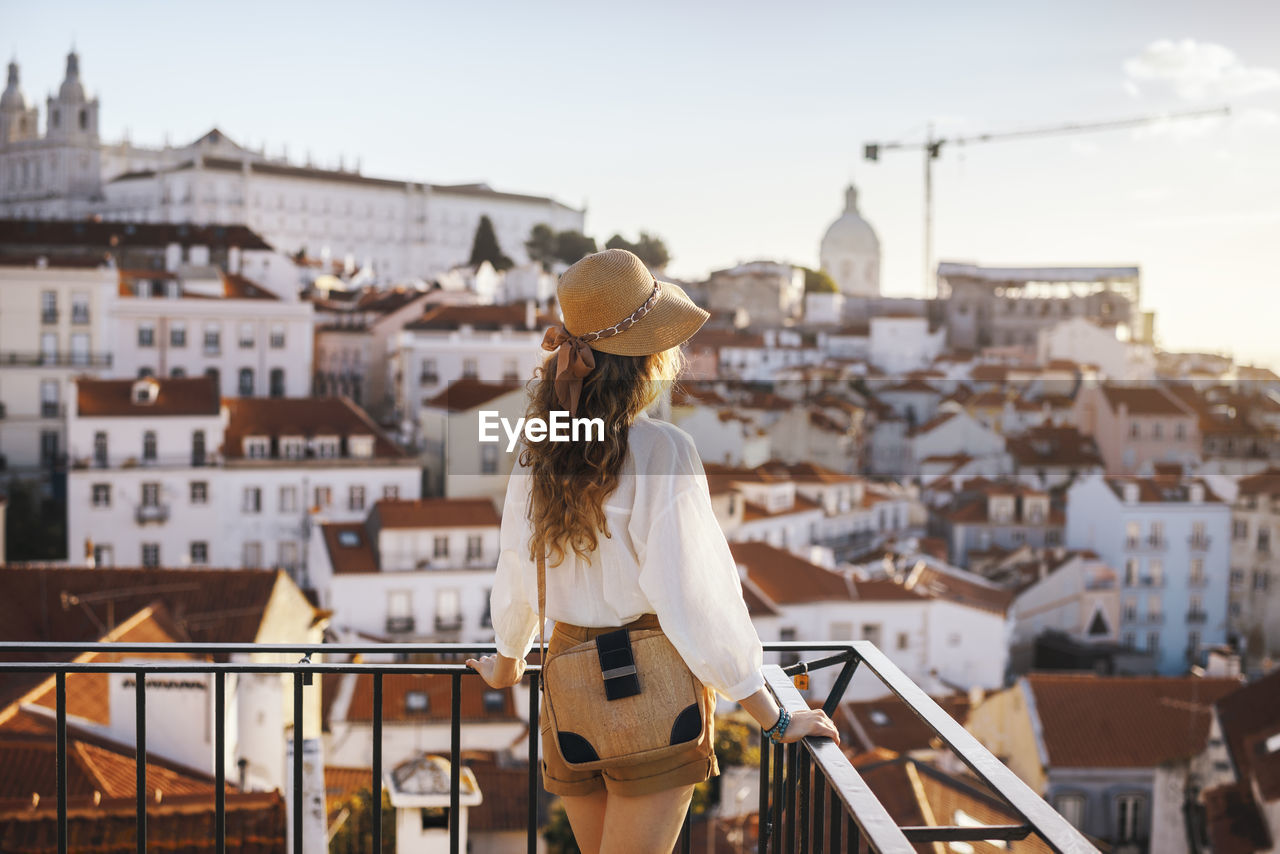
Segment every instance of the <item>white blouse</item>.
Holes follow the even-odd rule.
[[[697,678],[730,700],[738,701],[763,688],[761,643],[744,602],[737,567],[714,513],[704,470],[692,438],[677,426],[641,414],[629,428],[629,449],[615,491],[605,498],[604,509],[611,537],[598,533],[598,548],[585,561],[569,550],[562,564],[546,568],[546,618],[584,627],[620,626],[647,613],[656,614],[665,633]],[[522,660],[529,652],[537,637],[537,567],[529,555],[530,524],[527,517],[531,475],[518,462],[510,478],[501,519],[500,552],[490,603],[497,650],[505,656]]]

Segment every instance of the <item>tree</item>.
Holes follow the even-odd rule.
[[[525,242],[525,247],[530,261],[541,263],[544,271],[550,272],[551,266],[556,257],[557,235],[547,223],[538,223],[532,227],[529,238]]]
[[[833,278],[823,270],[803,267],[805,275],[805,293],[838,293],[839,289]]]
[[[341,802],[340,810],[347,810],[347,817],[330,840],[328,850],[334,854],[361,854],[372,851],[373,799],[371,788],[362,788]],[[384,789],[382,795],[382,854],[393,854],[396,850],[396,810],[391,804],[388,794]]]
[[[597,252],[597,245],[595,239],[574,230],[566,230],[556,233],[554,254],[556,259],[571,265],[587,255]]]
[[[487,260],[497,271],[505,271],[514,266],[514,262],[507,256],[501,250],[491,221],[487,215],[482,215],[477,227],[468,264],[475,266]]]
[[[645,231],[641,231],[637,243],[632,243],[618,234],[613,235],[606,243],[606,248],[621,248],[632,252],[638,256],[646,266],[655,269],[660,269],[666,266],[671,258],[670,254],[662,239]]]
[[[580,854],[580,850],[576,843],[563,803],[560,799],[556,797],[549,809],[549,822],[542,830],[542,835],[547,844],[547,851],[551,854]]]

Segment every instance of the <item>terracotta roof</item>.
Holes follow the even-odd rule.
[[[1193,415],[1185,406],[1180,404],[1174,396],[1162,387],[1156,386],[1143,387],[1139,386],[1106,384],[1099,387],[1103,396],[1112,410],[1117,410],[1123,403],[1130,415],[1151,416],[1157,415],[1186,416]]]
[[[746,522],[769,518],[776,518],[788,515],[823,509],[821,504],[802,495],[796,494],[792,505],[784,510],[772,511],[757,503],[749,501],[744,501],[743,521]]]
[[[364,523],[328,523],[321,526],[322,535],[334,573],[339,575],[352,574],[377,573],[379,569],[376,551]]]
[[[945,571],[923,559],[909,573],[906,584],[908,589],[919,590],[929,595],[994,613],[1005,614],[1015,595],[1013,591],[1000,588],[978,575],[956,567],[950,567]]]
[[[825,484],[832,484],[851,483],[860,480],[856,475],[838,472],[813,462],[806,462],[788,463],[778,460],[770,460],[757,467],[757,471],[762,471],[787,475],[797,483],[813,482]]]
[[[519,331],[536,331],[559,322],[557,318],[544,313],[536,314],[533,327],[526,326],[526,306],[522,303],[504,305],[440,305],[428,307],[421,317],[405,325],[405,330],[438,331],[456,330],[465,324],[476,330],[498,331],[506,327]]]
[[[749,577],[741,581],[743,598],[747,606],[749,616],[753,617],[778,616],[779,612],[754,582]]]
[[[242,275],[217,270],[223,286],[222,297],[228,299],[279,301],[280,297]],[[143,280],[149,281],[178,279],[175,274],[163,271],[130,269],[119,271],[119,282],[118,295],[127,298],[136,298],[138,293],[138,281]],[[187,299],[212,299],[209,295],[183,289],[179,295]],[[167,298],[163,292],[153,295],[158,299]]]
[[[229,413],[222,452],[225,459],[244,459],[243,439],[249,436],[265,436],[276,439],[282,436],[300,436],[306,438],[321,436],[337,436],[344,440],[354,436],[370,436],[374,438],[373,459],[403,459],[409,455],[387,437],[365,412],[346,397],[308,397],[304,398],[227,398],[224,403]],[[271,460],[283,460],[282,456],[273,453]],[[344,451],[343,458],[349,458]]]
[[[993,364],[980,364],[974,366],[970,372],[970,378],[976,382],[1004,382],[1009,372],[1009,368],[1005,365]]]
[[[846,748],[867,751],[879,747],[901,754],[934,748],[935,733],[901,698],[890,695],[877,700],[841,703],[838,726],[843,734],[851,736],[841,742]],[[966,721],[971,704],[965,694],[955,694],[950,696],[934,698],[946,713],[963,725]]]
[[[158,569],[29,567],[10,565],[0,571],[0,641],[36,641],[97,642],[113,612],[119,622],[156,602],[163,603],[173,623],[194,642],[254,643],[277,583],[291,583],[282,572],[252,569]],[[5,705],[44,679],[15,674],[0,676],[0,704]],[[52,653],[38,660],[67,660],[65,655]],[[80,597],[80,605],[62,606],[68,597]],[[0,660],[17,660],[18,656],[0,653]],[[113,593],[106,602],[93,594]]]
[[[453,382],[444,390],[434,397],[423,402],[423,406],[442,409],[452,412],[464,412],[474,409],[508,393],[524,387],[519,383],[495,383],[485,382],[475,379],[460,379]]]
[[[941,392],[921,379],[914,378],[888,385],[874,386],[877,394],[900,392],[905,393],[927,393],[941,396]]]
[[[15,244],[23,247],[42,246],[85,246],[99,248],[128,247],[146,247],[163,248],[175,242],[182,246],[203,245],[213,247],[236,247],[253,250],[269,250],[273,248],[245,225],[211,225],[205,226],[177,223],[96,222],[87,220],[0,219],[0,245]]]
[[[1205,791],[1202,796],[1205,807],[1207,828],[1212,852],[1216,854],[1255,854],[1274,850],[1267,824],[1253,796],[1248,780],[1219,786]]]
[[[735,561],[746,568],[749,578],[772,600],[781,605],[835,600],[848,601],[853,598],[848,584],[842,575],[812,563],[790,552],[762,542],[738,542],[729,544]]]
[[[1073,426],[1044,425],[1030,428],[1023,434],[1008,438],[1006,443],[1008,451],[1018,466],[1030,468],[1047,465],[1083,467],[1101,467],[1103,463],[1096,441]]]
[[[446,675],[388,674],[383,677],[383,723],[403,723],[448,722],[451,717],[451,678]],[[478,678],[463,677],[459,719],[464,723],[499,723],[519,721],[511,690],[496,692]],[[345,718],[347,722],[371,722],[373,714],[372,679],[371,674],[345,674],[346,679],[356,681]],[[427,705],[425,711],[413,711],[407,708],[408,694],[425,694]],[[486,695],[501,695],[501,705],[491,712],[485,705]]]
[[[220,412],[220,399],[216,380],[207,376],[177,378],[148,378],[146,382],[155,384],[156,392],[153,403],[136,403],[133,397],[133,388],[138,379],[104,380],[81,377],[76,380],[78,417],[141,417],[182,416],[217,416]]]
[[[1105,481],[1115,495],[1123,501],[1125,484],[1137,484],[1139,488],[1138,500],[1143,503],[1182,502],[1189,500],[1189,488],[1192,483],[1199,483],[1203,488],[1205,502],[1221,502],[1219,498],[1206,481],[1198,478],[1183,479],[1179,474],[1160,476],[1149,477],[1115,476],[1105,477]]]
[[[431,498],[414,500],[404,499],[382,499],[376,502],[370,516],[370,527],[375,530],[386,529],[453,528],[476,527],[498,527],[501,521],[493,502],[488,498]]]
[[[1269,753],[1265,751],[1265,738],[1280,731],[1280,721],[1275,710],[1280,709],[1280,668],[1222,698],[1217,703],[1217,710],[1224,737],[1239,779],[1247,780],[1255,776],[1264,796],[1270,800],[1280,799],[1280,752],[1274,751]]]
[[[1106,677],[1093,674],[1061,674],[1033,673],[1024,678],[1034,701],[1050,768],[1081,768],[1120,767],[1147,768],[1199,754],[1205,747],[1213,704],[1241,686],[1237,679],[1184,677]]]
[[[912,436],[921,435],[930,432],[948,422],[955,417],[957,413],[950,411],[945,411],[937,414],[932,418],[921,424],[910,432]]]
[[[929,593],[921,589],[910,589],[890,579],[884,578],[874,579],[855,579],[850,582],[852,589],[852,598],[861,601],[876,601],[880,602],[901,601],[917,601],[930,598]]]
[[[497,754],[487,751],[464,751],[461,756],[462,764],[474,774],[483,799],[479,805],[468,809],[467,823],[469,832],[483,833],[525,831],[529,817],[528,806],[529,767],[527,762],[500,761]],[[541,781],[539,773],[538,785],[540,789]]]
[[[147,804],[147,840],[150,851],[181,851],[185,854],[214,854],[214,811],[213,797],[209,794],[165,796],[161,802]],[[95,806],[90,796],[72,797],[68,807],[68,850],[98,854],[128,854],[136,850],[136,802],[134,798],[104,799]],[[275,854],[285,849],[285,803],[279,791],[246,793],[228,792],[225,804],[226,850],[243,854]],[[0,850],[19,852],[53,852],[58,850],[57,814],[53,799],[42,799],[39,809],[31,810],[29,796],[21,806],[13,805],[0,812]]]
[[[1280,495],[1280,469],[1270,468],[1265,471],[1254,475],[1242,478],[1237,482],[1238,496],[1271,496]]]

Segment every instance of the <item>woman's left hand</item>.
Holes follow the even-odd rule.
[[[504,689],[513,686],[521,680],[527,666],[525,660],[509,658],[500,654],[494,655],[483,655],[479,660],[473,659],[466,659],[465,664],[475,670],[491,688]]]

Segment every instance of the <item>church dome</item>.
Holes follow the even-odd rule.
[[[0,98],[0,112],[22,112],[26,110],[26,100],[19,86],[18,67],[15,62],[10,62],[8,68],[8,76],[6,88]]]
[[[78,55],[73,51],[68,54],[66,74],[59,91],[59,100],[68,103],[81,103],[86,100],[85,91],[80,79]]]
[[[857,190],[851,183],[846,189],[846,206],[843,215],[832,223],[827,230],[822,241],[822,250],[825,255],[827,251],[866,254],[879,254],[879,240],[872,227],[859,213],[857,207]]]
[[[857,207],[857,189],[850,183],[845,190],[846,205],[843,214],[829,226],[820,244],[820,261],[822,269],[831,275],[841,292],[848,296],[874,296],[880,293],[880,243],[874,229],[860,214]]]

